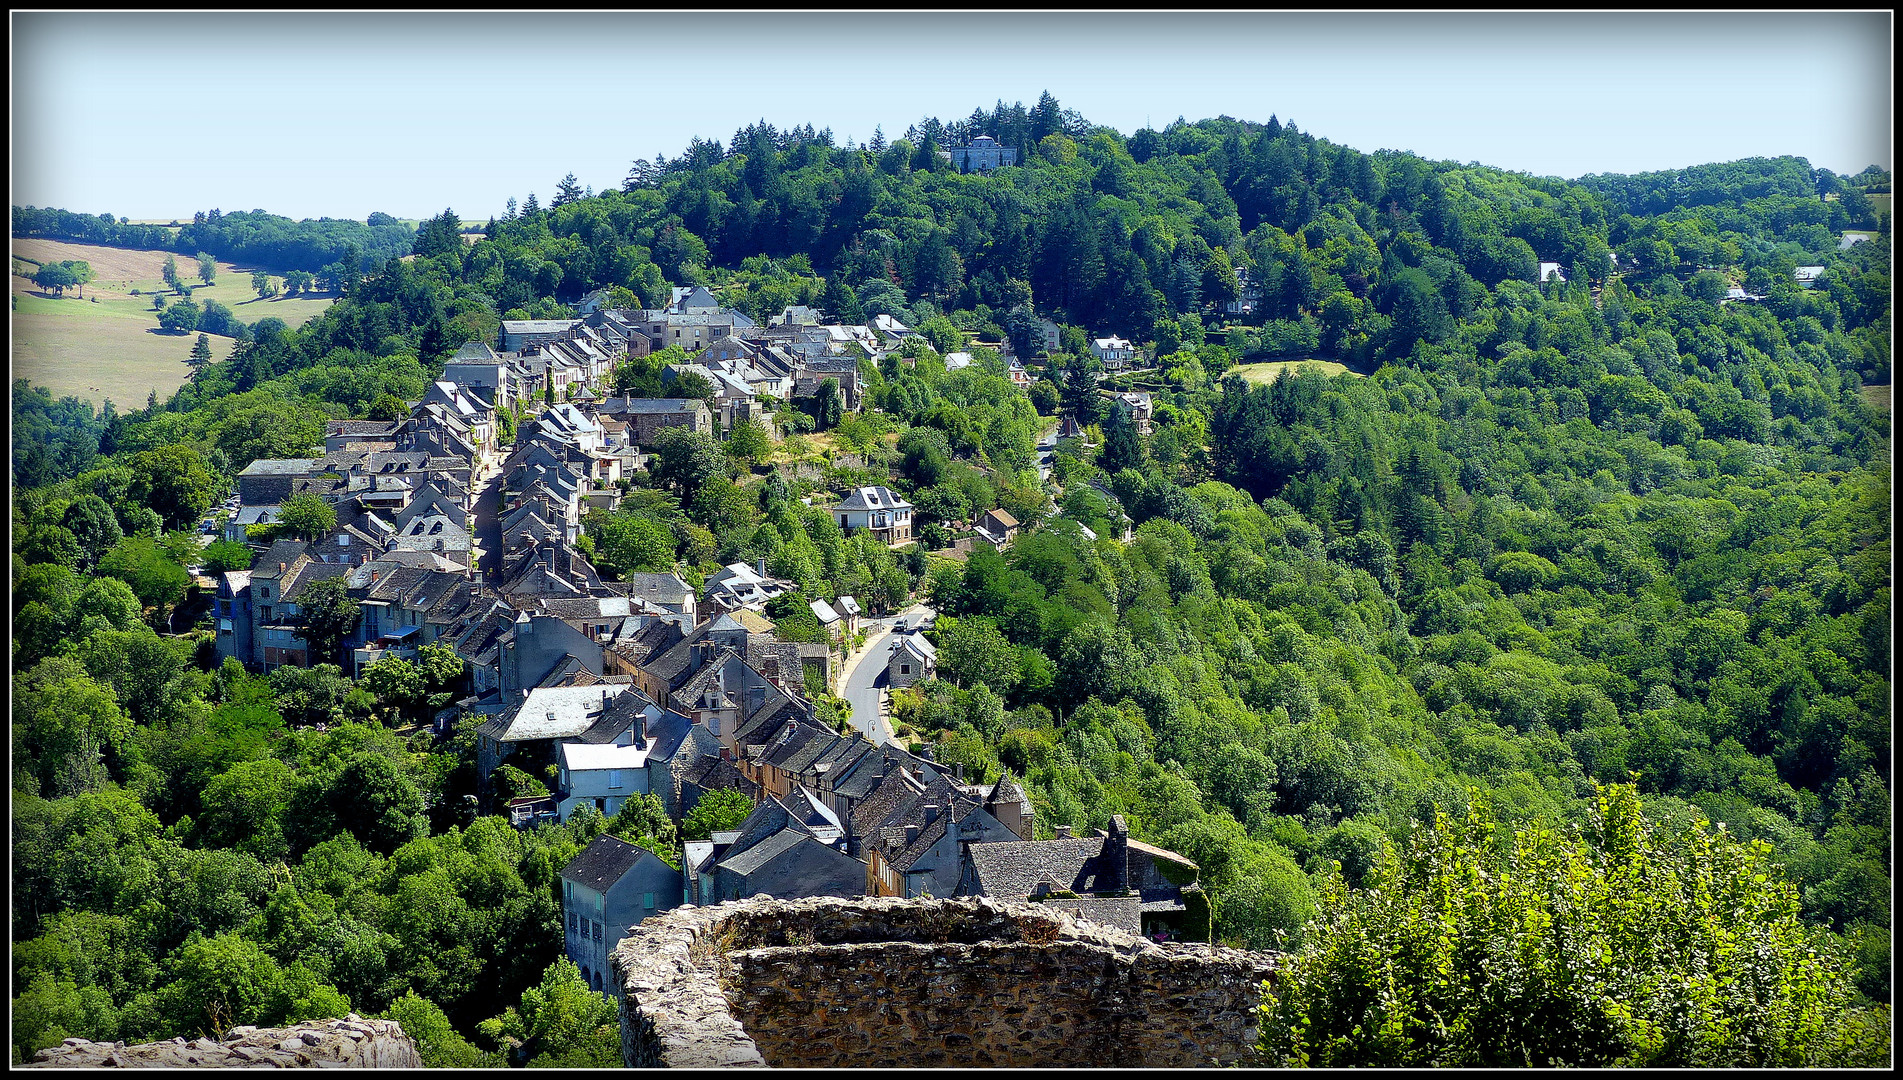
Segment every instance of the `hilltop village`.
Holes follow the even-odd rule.
[[[258,211],[163,225],[16,206],[15,235],[61,267],[80,245],[192,259],[282,266],[326,292],[193,310],[177,281],[152,302],[184,381],[127,411],[14,384],[14,1060],[80,1040],[104,1047],[360,1016],[399,1021],[425,1065],[598,1067],[668,1055],[667,1016],[754,1022],[763,1061],[822,1061],[883,1042],[951,1060],[1001,1033],[1110,1065],[1141,1040],[1213,1033],[1284,1063],[1833,1065],[1887,1056],[1890,991],[1889,172],[1839,175],[1788,156],[1570,181],[1339,145],[1279,120],[1209,119],[1123,134],[1042,99],[866,142],[759,123],[633,167],[619,188],[586,189],[574,176],[493,218],[295,222]],[[109,284],[15,263],[20,311],[89,313]],[[648,944],[655,961],[708,992],[660,1013],[624,958]],[[1237,994],[1219,1003],[1175,959],[1232,948]],[[954,953],[980,973],[963,1021],[940,1010]],[[857,1010],[902,991],[931,1001],[910,1020]],[[947,934],[944,912],[987,923],[981,941]],[[904,940],[863,941],[872,916]]]
[[[217,654],[256,669],[336,663],[355,678],[386,656],[413,662],[429,648],[448,649],[462,666],[461,694],[434,718],[441,731],[463,717],[480,718],[479,812],[503,812],[518,828],[568,819],[582,806],[613,818],[630,798],[653,794],[677,827],[710,794],[738,793],[753,807],[731,828],[685,843],[679,864],[612,835],[600,836],[562,871],[567,950],[593,988],[606,991],[605,957],[634,923],[671,907],[759,895],[1048,898],[1100,922],[1162,938],[1184,931],[1183,887],[1196,879],[1192,860],[1131,838],[1120,817],[1095,835],[1034,838],[1035,811],[1019,782],[968,783],[963,768],[893,738],[886,693],[934,677],[937,649],[923,633],[934,613],[904,590],[806,600],[823,640],[782,640],[768,607],[799,587],[769,574],[765,559],[730,564],[693,586],[676,571],[603,576],[580,544],[588,511],[613,509],[630,489],[624,478],[653,467],[671,432],[724,437],[786,399],[836,394],[844,411],[863,409],[860,361],[877,362],[919,336],[889,315],[865,325],[837,325],[810,308],[790,307],[765,327],[698,287],[678,288],[666,309],[609,309],[586,297],[578,319],[504,321],[501,350],[468,342],[402,419],[328,421],[322,457],[255,460],[239,473],[223,534],[234,542],[274,532],[291,500],[319,498],[335,512],[326,535],[263,544],[252,568],[214,574]],[[913,505],[885,486],[868,485],[813,502],[848,536],[862,532],[890,549],[914,548]],[[673,345],[692,359],[663,369],[669,386],[698,375],[699,397],[617,396],[609,382],[618,365]],[[998,508],[972,522],[950,551],[1009,546],[1021,526]],[[354,601],[361,620],[333,642],[312,641],[310,607]],[[813,697],[850,694],[850,725],[822,720]],[[1128,366],[1130,345],[1114,336],[1094,342],[1107,368]],[[1104,395],[1147,427],[1149,394]],[[502,768],[538,792],[497,790]],[[1023,360],[1009,358],[1013,381],[1029,382]],[[968,351],[944,358],[951,369],[974,362]],[[500,416],[525,415],[508,440]]]

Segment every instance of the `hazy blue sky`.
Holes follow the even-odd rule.
[[[535,190],[545,202],[566,172],[599,189],[620,183],[634,157],[677,156],[692,135],[722,139],[759,117],[782,127],[808,122],[863,142],[879,124],[890,138],[927,114],[949,121],[1000,100],[1033,103],[1044,88],[1093,121],[1125,132],[1183,117],[1292,118],[1304,131],[1366,151],[1389,148],[1549,175],[1642,171],[1758,155],[1796,154],[1839,173],[1892,164],[1890,14],[1770,15],[965,15],[156,15],[41,13],[12,16],[13,202],[146,218],[257,208],[294,216],[431,215],[449,205],[466,219],[484,219]]]

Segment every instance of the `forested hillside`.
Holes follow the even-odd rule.
[[[496,343],[500,319],[558,316],[595,288],[628,305],[664,303],[669,286],[702,283],[758,320],[803,303],[853,322],[891,313],[932,340],[864,372],[871,410],[831,429],[864,464],[807,480],[756,465],[758,448],[660,463],[620,508],[587,524],[606,573],[762,559],[812,597],[920,590],[939,610],[940,679],[895,697],[896,717],[970,775],[1023,777],[1043,825],[1105,826],[1110,816],[1200,864],[1223,939],[1258,948],[1299,941],[1333,863],[1358,888],[1418,820],[1465,813],[1476,792],[1506,824],[1583,824],[1599,783],[1637,781],[1647,815],[1681,835],[1700,817],[1767,845],[1827,948],[1847,951],[1865,1002],[1889,1002],[1891,947],[1890,417],[1863,390],[1891,380],[1890,218],[1868,197],[1888,173],[1837,177],[1790,157],[1572,182],[1338,146],[1282,123],[1213,119],[1121,136],[1045,98],[842,148],[828,132],[757,125],[634,168],[621,191],[526,199],[465,247],[452,211],[415,234],[415,259],[338,270],[346,298],[300,328],[268,321],[166,402],[103,414],[14,388],[14,457],[14,1046],[194,1033],[193,994],[240,980],[261,1024],[334,1010],[442,1009],[457,1054],[498,1046],[477,1024],[521,999],[560,952],[559,865],[605,825],[598,818],[526,833],[459,813],[476,769],[471,741],[394,734],[417,689],[352,683],[333,669],[256,678],[210,665],[208,646],[163,632],[186,587],[168,530],[190,527],[247,463],[321,443],[323,417],[365,417],[383,398],[412,399],[465,339]],[[897,554],[846,539],[802,494],[890,482],[919,506],[923,545]],[[1144,345],[1157,370],[1136,380],[1158,403],[1148,436],[1098,394],[1085,339],[1115,331]],[[1040,315],[1064,326],[1063,347],[1026,394],[990,354],[947,374],[938,354],[1008,338],[1028,357]],[[959,563],[932,555],[931,526],[1002,506],[1035,530]],[[1019,149],[1020,166],[963,176],[936,152],[982,133]],[[1315,357],[1364,372],[1250,383],[1229,370],[1248,361]],[[1060,445],[1049,485],[1035,471],[1035,441],[1060,409],[1094,430]],[[177,251],[261,243],[225,214]],[[1222,314],[1246,283],[1262,297],[1252,315]],[[1813,288],[1793,280],[1796,266],[1826,268]],[[1845,228],[1877,236],[1839,250]]]

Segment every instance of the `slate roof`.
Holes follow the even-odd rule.
[[[293,581],[288,584],[281,584],[281,594],[285,600],[296,603],[307,587],[317,581],[345,577],[351,568],[348,564],[318,562],[314,561],[307,563],[298,570],[293,572]]]
[[[598,684],[593,686],[537,687],[512,708],[490,720],[479,729],[480,733],[499,742],[575,738],[589,731],[608,712],[602,706],[604,691],[610,700],[631,688],[616,684]]]
[[[972,844],[967,855],[979,894],[1002,899],[1020,899],[1031,895],[1041,881],[1051,881],[1057,889],[1082,894],[1119,887],[1119,869],[1109,866],[1103,854],[1106,837],[1095,837]]]
[[[789,828],[776,832],[758,841],[737,854],[730,854],[716,865],[721,868],[740,875],[749,875],[759,870],[771,861],[808,841],[818,843],[811,835]]]
[[[571,772],[617,769],[630,770],[644,768],[649,756],[649,747],[639,744],[622,745],[569,742],[558,743],[558,756],[561,764]]]
[[[355,436],[388,437],[394,436],[398,425],[398,421],[366,420],[329,420],[326,426],[326,436],[351,435]]]
[[[709,792],[717,790],[736,790],[756,800],[761,794],[760,786],[749,778],[729,759],[711,756],[704,756],[696,759],[682,774],[681,779]]]
[[[693,590],[675,573],[648,573],[639,572],[626,575],[631,594],[659,605],[680,605],[693,598]]]
[[[833,510],[904,509],[910,509],[912,504],[883,486],[863,486],[854,489],[849,495],[834,506]]]
[[[562,877],[598,892],[605,892],[640,861],[643,855],[652,854],[612,835],[603,834],[595,839],[562,869]]]
[[[935,658],[936,649],[929,640],[918,634],[908,634],[901,638],[898,647],[900,651],[908,651],[924,659],[929,660]]]
[[[601,412],[619,415],[662,415],[694,412],[696,406],[705,407],[701,399],[639,398],[607,398],[600,407]]]
[[[451,362],[492,361],[499,359],[498,355],[486,344],[472,341],[464,344],[451,359]]]

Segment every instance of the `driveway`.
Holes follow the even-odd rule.
[[[847,659],[842,671],[843,697],[852,704],[852,724],[874,742],[882,745],[893,741],[894,735],[887,714],[886,663],[895,640],[892,627],[902,620],[913,625],[932,610],[924,604],[914,604],[893,616],[869,621],[876,629],[869,633],[866,645]]]

